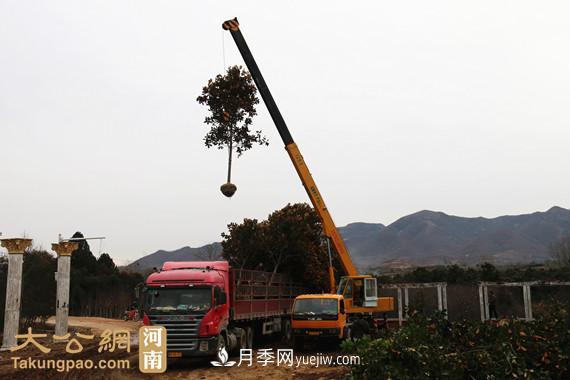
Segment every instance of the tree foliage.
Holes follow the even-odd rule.
[[[46,321],[48,317],[55,314],[56,292],[56,283],[54,274],[57,269],[57,259],[51,254],[42,250],[34,250],[24,253],[24,257],[22,279],[22,291],[21,316],[25,326],[29,326],[38,319],[42,324]]]
[[[77,315],[112,317],[120,317],[124,311],[134,299],[134,288],[144,280],[141,274],[119,271],[109,254],[103,253],[97,258],[93,255],[86,240],[80,240],[78,249],[72,253],[71,262],[70,305],[70,314]],[[78,232],[72,237],[77,238],[83,238],[82,233]]]
[[[378,276],[380,283],[403,283],[410,282],[414,283],[439,282],[446,282],[450,284],[475,284],[481,281],[498,281],[509,282],[532,281],[570,281],[570,266],[564,267],[549,267],[528,265],[524,266],[518,266],[500,269],[489,263],[484,263],[476,267],[465,267],[454,264],[454,265],[434,267],[429,268],[423,267],[418,267],[409,272],[390,275],[384,274]]]
[[[220,74],[208,81],[207,85],[203,87],[202,93],[197,99],[198,103],[208,106],[209,114],[204,121],[210,128],[204,139],[205,145],[209,148],[214,146],[220,149],[227,148],[231,150],[235,149],[238,155],[252,148],[254,144],[267,145],[268,141],[260,131],[250,131],[253,118],[257,113],[255,107],[259,102],[257,95],[257,90],[250,74],[240,66],[230,66],[224,76]]]
[[[568,306],[555,305],[551,311],[533,321],[527,322],[519,320],[502,320],[496,323],[486,323],[465,320],[449,323],[441,312],[430,318],[420,313],[413,313],[405,326],[381,339],[373,340],[366,338],[354,341],[350,340],[343,343],[343,349],[350,353],[359,355],[362,363],[352,367],[352,378],[357,379],[537,379],[567,379],[570,375],[570,313]]]
[[[328,290],[328,279],[327,275],[328,257],[326,250],[322,242],[322,226],[317,214],[308,204],[289,204],[283,208],[270,214],[266,220],[260,222],[254,219],[246,219],[240,224],[234,223],[228,224],[228,233],[222,233],[223,257],[234,267],[238,268],[262,270],[289,274],[293,280],[301,282],[309,288],[315,291]]]

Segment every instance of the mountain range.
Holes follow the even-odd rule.
[[[535,212],[530,214],[501,216],[494,218],[453,216],[440,212],[426,210],[405,216],[387,226],[379,223],[352,223],[339,229],[355,263],[360,269],[397,268],[415,266],[427,266],[457,263],[467,265],[489,262],[498,265],[525,263],[542,263],[550,258],[549,247],[563,236],[570,234],[570,210],[555,206],[544,212]],[[221,257],[221,246],[218,242],[198,248],[185,247],[175,251],[158,251],[129,264],[128,269],[136,270],[158,267],[166,260],[204,260]]]

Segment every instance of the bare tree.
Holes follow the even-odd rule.
[[[202,247],[201,246],[201,250],[195,254],[196,258],[197,258],[204,261],[216,261],[221,259],[221,250],[222,252],[221,246],[217,243],[213,243]]]
[[[566,235],[558,241],[551,246],[551,256],[561,267],[570,266],[570,235]]]

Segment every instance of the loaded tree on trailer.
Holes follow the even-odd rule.
[[[222,27],[230,32],[266,105],[295,168],[310,199],[312,204],[322,221],[323,230],[328,245],[332,244],[345,274],[341,279],[337,290],[331,252],[329,248],[329,266],[330,294],[298,297],[295,302],[292,318],[293,332],[300,347],[306,337],[329,337],[341,339],[350,336],[358,336],[375,326],[375,318],[380,313],[394,310],[394,299],[390,297],[378,297],[378,288],[376,278],[369,275],[360,275],[357,270],[328,210],[313,178],[281,114],[241,32],[237,18],[223,22]],[[329,327],[331,318],[337,321],[334,327]]]

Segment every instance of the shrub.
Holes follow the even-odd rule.
[[[354,365],[351,370],[354,379],[502,379],[510,378],[531,379],[565,379],[570,377],[570,310],[567,306],[555,305],[547,316],[529,322],[516,320],[503,320],[485,323],[465,320],[451,323],[446,320],[444,314],[440,313],[430,317],[417,313],[413,313],[405,326],[382,339],[365,338],[358,340],[349,340],[343,343],[343,350],[360,356],[362,365]]]

